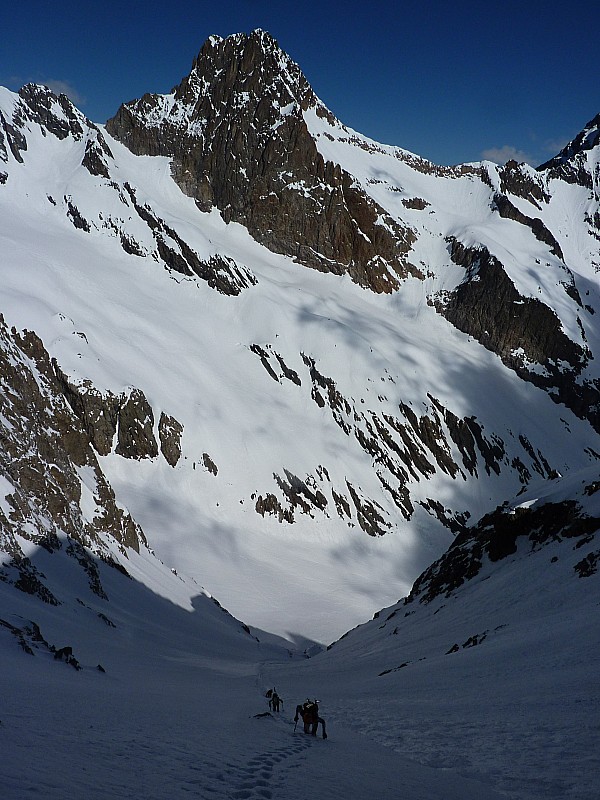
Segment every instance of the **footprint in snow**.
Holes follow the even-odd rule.
[[[236,800],[251,800],[255,799],[269,800],[273,796],[270,788],[270,782],[273,776],[273,769],[289,758],[297,756],[311,746],[311,741],[297,739],[294,743],[274,751],[259,754],[248,761],[245,767],[235,767],[235,770],[227,770],[231,773],[235,772],[239,777],[239,781],[230,796]],[[289,766],[298,766],[293,764]]]

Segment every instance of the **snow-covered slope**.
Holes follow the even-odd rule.
[[[284,711],[276,718],[263,715],[268,711],[264,670],[299,662],[280,647],[258,643],[216,605],[199,593],[191,610],[185,610],[108,567],[101,574],[111,603],[102,602],[79,586],[80,602],[53,608],[0,582],[0,659],[3,685],[0,736],[3,758],[0,773],[0,790],[5,800],[30,800],[41,795],[51,800],[67,796],[89,800],[178,797],[310,800],[317,784],[321,798],[343,800],[355,792],[388,800],[396,799],[399,785],[413,798],[462,800],[499,799],[489,780],[466,780],[460,773],[424,767],[329,720],[329,740],[313,739],[294,727],[293,712],[303,695],[284,694]],[[50,648],[73,647],[70,663],[55,658]],[[39,568],[57,570],[57,561],[47,555],[36,562]],[[65,571],[61,577],[64,585],[76,585],[77,578]],[[2,618],[8,605],[14,610],[10,629]],[[32,613],[39,620],[39,631],[30,622]],[[31,650],[31,654],[18,647],[19,639]]]
[[[0,93],[0,642],[6,701],[0,710],[4,797],[165,797],[313,797],[316,774],[320,796],[398,798],[399,786],[410,800],[595,798],[598,757],[590,744],[597,727],[598,606],[599,330],[600,229],[597,118],[560,155],[537,170],[511,162],[440,167],[406,151],[371,141],[336,121],[268,33],[208,40],[185,79],[168,95],[150,95],[123,106],[106,126],[92,124],[64,97],[34,85]],[[307,694],[319,696],[332,734],[325,744],[294,736],[291,712]],[[275,682],[287,702],[282,719],[253,717],[265,709],[264,689]],[[317,658],[301,659],[293,646],[311,653],[386,607]]]
[[[440,168],[399,149],[378,145],[343,127],[320,103],[298,70],[266,33],[209,40],[188,77],[168,96],[151,95],[122,108],[106,129],[88,122],[69,102],[41,87],[27,86],[17,95],[1,90],[2,311],[8,325],[38,333],[66,399],[90,437],[102,472],[161,560],[218,596],[233,613],[259,628],[327,641],[407,592],[414,578],[449,545],[455,534],[522,488],[592,465],[598,459],[596,332],[598,243],[591,227],[597,182],[585,188],[519,165]],[[85,490],[80,505],[84,520],[92,524],[96,511]]]
[[[353,630],[323,654],[296,669],[280,668],[275,678],[282,692],[315,691],[327,699],[329,718],[427,766],[460,771],[462,775],[487,779],[508,798],[572,798],[592,800],[598,792],[597,714],[600,701],[597,678],[600,661],[600,571],[600,486],[597,469],[552,482],[541,497],[528,492],[481,522],[419,578],[408,598],[377,613],[372,621]]]
[[[93,594],[65,555],[61,562],[40,548],[34,563],[51,583],[62,587],[60,607],[53,607],[0,582],[0,609],[11,609],[10,621],[0,618],[0,648],[5,691],[0,728],[4,764],[0,780],[3,796],[11,800],[37,797],[140,798],[192,795],[219,798],[311,798],[316,790],[327,800],[359,795],[395,800],[400,792],[412,800],[543,800],[593,800],[597,796],[598,628],[598,549],[592,535],[600,523],[598,481],[587,473],[552,482],[543,498],[525,494],[501,512],[518,527],[515,551],[493,560],[486,553],[477,571],[466,557],[459,569],[451,551],[424,575],[408,599],[384,610],[313,659],[302,659],[278,645],[259,643],[199,590],[189,611],[147,589],[140,581],[142,571],[155,571],[144,580],[157,586],[177,579],[143,554],[129,556],[134,581],[107,565],[100,565],[101,579],[110,601]],[[294,708],[307,696],[318,697],[329,735],[326,741],[306,736],[294,722]],[[282,713],[269,716],[264,690],[274,684],[285,701]],[[78,668],[54,657],[57,649],[72,645]],[[452,549],[472,553],[465,541]]]

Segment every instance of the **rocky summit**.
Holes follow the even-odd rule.
[[[307,112],[335,126],[338,122],[318,99],[297,65],[281,50],[270,34],[257,30],[252,35],[209,39],[195,60],[189,75],[168,96],[150,95],[124,105],[107,124],[107,130],[137,154],[164,155],[172,159],[173,176],[182,191],[195,199],[200,210],[219,209],[225,221],[242,223],[259,242],[306,265],[337,274],[348,273],[357,283],[377,291],[391,291],[410,268],[406,258],[412,239],[411,229],[395,220],[364,191],[341,165],[323,158],[304,118]]]
[[[95,593],[103,592],[95,560],[135,575],[153,588],[165,582],[184,606],[202,585],[250,624],[280,633],[300,630],[324,643],[409,591],[414,580],[452,544],[444,587],[492,546],[486,537],[498,508],[513,508],[523,492],[545,492],[570,476],[600,468],[599,285],[600,261],[600,147],[597,116],[555,157],[537,169],[514,162],[438,166],[408,151],[374,142],[344,125],[321,102],[298,67],[268,33],[259,31],[206,41],[187,74],[168,95],[149,94],[123,105],[105,125],[91,122],[64,96],[30,83],[16,94],[0,89],[0,230],[2,265],[0,522],[1,580],[51,603],[66,591],[34,564],[35,547],[72,556]],[[534,528],[554,537],[550,516],[520,515],[523,537]],[[581,529],[592,537],[594,515]]]

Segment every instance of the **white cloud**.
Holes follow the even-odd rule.
[[[553,155],[557,154],[568,144],[570,140],[566,138],[555,140],[550,140],[544,143],[543,150]]]
[[[492,161],[499,164],[504,164],[510,160],[514,160],[519,163],[524,162],[534,165],[534,159],[528,154],[510,145],[505,145],[499,148],[490,148],[482,151],[481,155],[483,159]]]
[[[40,82],[49,88],[56,94],[65,94],[74,104],[79,106],[85,104],[85,97],[67,81],[54,79],[47,79]]]

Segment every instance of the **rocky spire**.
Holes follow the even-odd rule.
[[[562,179],[570,183],[575,183],[598,191],[600,187],[600,169],[598,165],[600,161],[600,113],[584,126],[582,131],[553,158],[538,167],[539,172],[547,170],[550,177]],[[596,158],[590,160],[590,156],[596,148],[598,152]],[[592,166],[592,160],[595,161],[596,167]]]
[[[209,37],[194,62],[190,74],[168,95],[148,95],[124,105],[107,124],[107,130],[137,154],[171,156],[173,176],[185,193],[195,198],[201,209],[219,208],[225,220],[244,224],[256,239],[274,251],[295,257],[298,261],[321,270],[350,274],[355,281],[377,291],[391,291],[407,272],[406,255],[412,241],[412,233],[395,222],[360,189],[349,174],[320,155],[302,115],[309,109],[335,123],[335,118],[318,99],[298,66],[283,52],[270,34],[257,30],[248,35],[238,34],[227,38]]]

